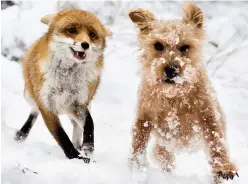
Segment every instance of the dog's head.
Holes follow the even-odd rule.
[[[96,62],[97,56],[102,55],[105,47],[105,38],[111,35],[111,32],[100,22],[96,16],[89,12],[76,9],[68,9],[55,14],[44,16],[41,20],[42,23],[49,25],[49,30],[48,32],[51,37],[50,46],[51,50],[62,57],[80,63],[87,63]]]
[[[168,86],[179,86],[186,82],[191,82],[195,80],[197,72],[196,67],[201,61],[201,51],[203,43],[202,42],[204,38],[203,19],[203,14],[200,8],[191,3],[185,3],[183,10],[183,16],[181,20],[157,20],[155,16],[150,11],[142,9],[137,9],[129,13],[129,16],[139,29],[141,34],[139,34],[142,52],[142,65],[146,76],[149,76],[150,82],[154,84],[162,84]]]

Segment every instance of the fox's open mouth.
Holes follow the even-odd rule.
[[[76,57],[77,59],[84,60],[86,57],[86,53],[83,51],[75,51],[74,49],[70,47],[71,50],[75,58]]]

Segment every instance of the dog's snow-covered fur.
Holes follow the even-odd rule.
[[[141,86],[139,92],[139,98],[136,123],[133,132],[132,152],[131,161],[133,167],[141,168],[147,165],[146,156],[146,148],[151,134],[155,136],[156,142],[153,152],[163,171],[170,171],[175,167],[174,162],[174,152],[183,148],[191,148],[190,145],[194,145],[198,142],[203,142],[210,158],[209,160],[213,170],[214,183],[222,183],[222,178],[226,179],[233,178],[237,173],[237,168],[229,159],[225,137],[225,120],[224,115],[217,100],[206,71],[202,62],[202,49],[204,37],[203,14],[201,10],[195,5],[187,2],[184,6],[184,14],[182,20],[164,20],[158,21],[152,13],[147,10],[139,9],[130,12],[129,15],[131,19],[137,26],[140,30],[139,38],[142,51],[141,55],[142,73]]]

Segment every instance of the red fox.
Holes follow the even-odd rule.
[[[75,158],[82,159],[87,164],[91,159],[80,155],[79,149],[83,148],[86,153],[92,153],[94,149],[94,125],[88,107],[96,92],[100,81],[101,71],[103,67],[103,53],[106,46],[106,38],[112,34],[110,30],[105,27],[96,16],[91,13],[77,9],[68,9],[55,14],[48,15],[42,18],[41,22],[49,26],[48,31],[35,43],[32,46],[25,55],[23,59],[23,71],[25,83],[24,96],[32,108],[31,112],[27,120],[21,129],[16,134],[15,140],[24,140],[28,135],[40,112],[48,129],[62,149],[67,157],[71,159]],[[74,127],[73,132],[72,143],[62,127],[58,115],[61,114],[68,114]],[[82,135],[83,133],[83,143],[81,143]]]

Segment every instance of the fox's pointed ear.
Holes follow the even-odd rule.
[[[148,33],[152,30],[152,24],[156,19],[154,15],[150,11],[143,9],[139,8],[134,10],[130,12],[129,11],[129,16],[132,21],[133,22],[134,22],[139,29],[140,29],[141,33],[147,34]]]
[[[185,3],[183,7],[183,22],[188,23],[193,23],[197,28],[201,28],[203,27],[204,17],[202,10],[197,6],[194,4],[190,2],[186,3]]]
[[[105,32],[105,36],[108,36],[106,37],[111,36],[112,36],[113,33],[112,32],[110,29],[104,26]]]
[[[49,25],[55,16],[57,14],[51,14],[47,15],[41,18],[41,22],[45,24]]]

